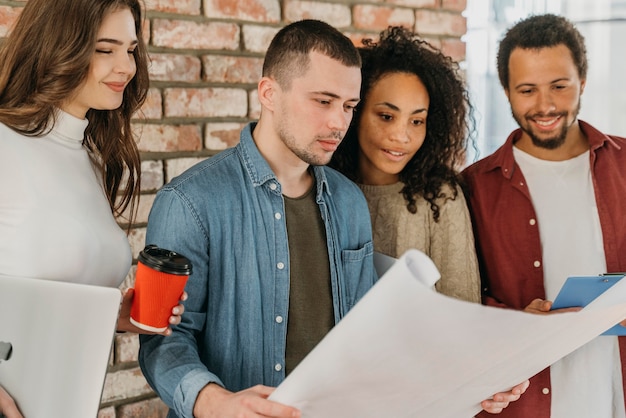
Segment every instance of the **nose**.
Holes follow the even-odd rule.
[[[136,70],[136,66],[133,54],[129,53],[119,53],[115,63],[114,71],[121,74],[128,74],[133,75]]]
[[[409,143],[410,139],[408,132],[408,127],[402,123],[396,121],[396,122],[391,124],[389,139],[395,142],[404,143]]]
[[[331,116],[329,120],[329,128],[334,131],[338,131],[345,132],[348,128],[350,124],[353,115],[353,111],[344,109],[343,106],[338,106],[337,108],[332,110]]]
[[[540,90],[537,96],[537,104],[536,104],[538,111],[542,114],[548,114],[556,110],[556,107],[552,93],[550,90]]]

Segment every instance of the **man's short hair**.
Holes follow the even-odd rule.
[[[328,24],[318,20],[306,19],[289,24],[282,28],[274,37],[266,53],[263,68],[263,76],[271,77],[275,79],[281,87],[288,90],[293,79],[302,75],[308,70],[310,63],[309,53],[315,51],[336,60],[349,67],[360,67],[361,63],[360,56],[352,41],[335,28]]]
[[[569,49],[581,79],[586,79],[587,69],[587,58],[584,38],[572,23],[564,17],[551,14],[544,14],[531,16],[520,21],[507,31],[500,43],[497,58],[498,73],[501,84],[506,91],[509,86],[509,61],[511,53],[515,48],[528,49],[538,49],[556,46],[562,44]]]

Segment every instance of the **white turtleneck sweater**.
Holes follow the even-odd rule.
[[[49,135],[36,138],[23,136],[0,123],[0,274],[65,281],[113,287],[118,287],[128,273],[132,259],[129,245],[126,235],[117,224],[112,215],[99,177],[95,172],[86,150],[81,143],[88,122],[59,111],[57,124]]]

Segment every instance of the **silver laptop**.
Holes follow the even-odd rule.
[[[120,305],[121,293],[118,289],[46,280],[7,277],[0,275],[0,383],[16,401],[25,418],[91,418],[97,416]]]

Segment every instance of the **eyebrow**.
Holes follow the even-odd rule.
[[[97,40],[97,43],[103,42],[106,43],[111,43],[117,45],[123,45],[123,42],[119,40],[111,38],[101,38]],[[138,39],[137,41],[136,39],[131,42],[131,45],[135,45],[138,44]]]
[[[571,81],[571,79],[567,77],[563,77],[559,78],[549,82],[548,84],[552,84],[561,82],[566,81]],[[515,86],[516,89],[522,87],[533,87],[539,84],[535,83],[521,83]]]
[[[375,106],[384,106],[396,111],[400,111],[400,108],[393,104],[388,102],[379,102],[381,103],[376,103]],[[418,108],[420,109],[416,109],[410,114],[416,114],[420,113],[427,112],[428,108]]]
[[[341,97],[340,96],[334,93],[326,91],[313,91],[312,94],[317,94],[327,96],[335,99],[339,99],[340,101]],[[347,101],[356,101],[356,102],[360,101],[360,98],[358,97],[356,98],[355,98],[344,100]]]

